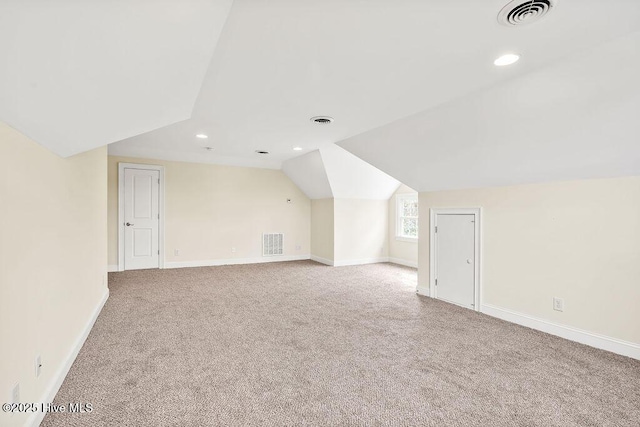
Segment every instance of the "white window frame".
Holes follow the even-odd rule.
[[[410,200],[418,202],[418,194],[407,193],[409,194],[400,194],[396,195],[396,234],[395,232],[396,240],[400,241],[415,242],[418,240],[418,236],[405,236],[401,234],[402,228],[402,220],[403,216],[401,215],[402,211],[403,202],[406,200]],[[419,220],[419,216],[415,218]]]

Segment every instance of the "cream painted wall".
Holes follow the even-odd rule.
[[[285,256],[309,257],[310,251],[310,228],[311,202],[292,181],[280,170],[263,169],[108,156],[108,204],[109,266],[117,265],[118,163],[122,162],[161,165],[165,167],[165,241],[166,247],[165,256],[166,268],[185,262],[205,262],[219,260],[249,260],[262,259],[261,237],[263,232],[283,232],[285,236]],[[175,256],[175,250],[180,250],[179,255]]]
[[[105,260],[107,255],[106,227],[107,191],[106,181],[107,151],[105,147],[65,159],[58,157],[0,121],[0,344],[0,402],[5,403],[14,384],[19,382],[21,402],[43,402],[47,391],[55,381],[87,324],[107,293]],[[0,426],[16,426],[25,424],[27,414],[11,414],[0,412]],[[42,355],[41,377],[35,378],[35,355]]]
[[[352,199],[334,199],[334,212],[335,260],[336,264],[359,261],[366,262],[373,262],[389,256],[388,247],[388,200]]]
[[[399,240],[396,238],[397,218],[397,214],[396,210],[397,204],[396,196],[400,194],[413,194],[417,196],[417,192],[406,185],[402,184],[391,197],[388,202],[388,212],[389,220],[388,224],[389,236],[389,257],[392,262],[398,262],[415,267],[418,265],[418,240],[413,241]]]
[[[640,177],[591,180],[468,190],[420,193],[420,232],[419,287],[429,287],[429,209],[437,207],[482,207],[482,262],[483,302],[560,324],[635,343],[640,342],[640,213]],[[564,313],[552,310],[552,297],[565,299]]]
[[[326,199],[317,199],[311,200],[311,256],[320,258],[327,263],[333,263],[334,259],[334,198],[328,198]]]

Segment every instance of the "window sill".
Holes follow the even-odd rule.
[[[399,241],[410,242],[417,243],[418,239],[417,237],[412,237],[396,236],[396,240]]]

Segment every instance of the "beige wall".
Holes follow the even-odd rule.
[[[322,258],[326,262],[334,262],[334,199],[330,198],[328,199],[319,199],[311,201],[311,255],[318,258]]]
[[[369,262],[388,257],[388,200],[352,199],[334,199],[335,247],[335,260],[337,264],[356,261]]]
[[[418,240],[412,241],[400,240],[396,238],[397,219],[396,206],[396,196],[400,194],[413,194],[417,196],[417,192],[406,185],[402,184],[391,197],[388,202],[388,212],[389,220],[388,224],[389,236],[389,257],[392,262],[400,262],[406,265],[417,267],[418,263]]]
[[[59,158],[23,135],[0,122],[0,346],[0,390],[2,403],[8,400],[10,389],[19,381],[21,402],[43,402],[44,394],[53,382],[107,291],[106,282],[106,173],[107,155],[105,147],[66,159]],[[24,425],[26,414],[7,414],[0,411],[0,426]],[[43,367],[39,379],[34,376],[35,357],[41,355]]]
[[[310,252],[310,201],[282,171],[276,170],[116,157],[108,156],[108,202],[109,266],[117,265],[118,162],[141,163],[165,166],[165,256],[166,268],[176,263],[238,259],[253,260],[262,258],[261,236],[263,232],[283,232],[285,236],[285,256],[308,256]],[[179,255],[175,255],[175,250],[179,250]]]
[[[428,287],[429,261],[429,207],[482,207],[482,258],[483,302],[564,325],[640,344],[640,215],[640,177],[625,178],[592,180],[469,190],[420,193],[420,249],[419,282],[421,287]],[[564,313],[552,310],[552,297],[565,299]]]

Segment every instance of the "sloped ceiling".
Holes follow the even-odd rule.
[[[582,52],[552,65],[442,106],[401,120],[343,141],[339,145],[419,191],[485,187],[560,180],[636,175],[640,173],[640,80],[640,31],[586,52]]]
[[[400,185],[400,182],[345,150],[335,145],[323,147],[319,150],[289,160],[284,163],[282,169],[310,199],[334,198],[363,199],[388,199]]]
[[[368,163],[350,153],[342,148],[335,145],[323,147],[320,151],[333,194],[334,198],[377,199],[387,200],[400,185],[400,182]]]
[[[331,0],[235,0],[205,79],[192,116],[189,120],[113,144],[109,151],[114,154],[191,161],[195,158],[205,162],[278,168],[286,161],[301,154],[291,149],[297,145],[307,152],[319,149],[422,111],[430,110],[535,71],[547,65],[560,63],[570,56],[640,29],[640,0],[560,0],[549,15],[537,23],[519,28],[508,28],[497,23],[497,14],[509,0],[385,0],[357,1]],[[509,50],[522,54],[522,61],[510,67],[495,67],[492,60]],[[332,125],[319,126],[310,122],[309,117],[328,114],[336,119]],[[197,132],[210,135],[206,141],[195,139]],[[269,156],[256,155],[255,150],[269,150]],[[213,151],[205,151],[204,146],[211,146]]]
[[[56,0],[3,0],[0,4],[0,119],[61,156],[67,156],[153,130],[189,118],[233,0],[185,0],[181,1],[115,0]]]
[[[559,0],[550,15],[532,25],[512,29],[497,23],[496,15],[509,0],[358,0],[215,0],[157,1],[141,0],[83,1],[5,0],[0,3],[0,119],[58,153],[66,156],[111,142],[109,153],[128,156],[275,168],[296,157],[319,150],[333,197],[371,192],[342,188],[341,179],[357,186],[359,173],[351,174],[331,154],[337,142],[362,159],[420,191],[638,173],[636,147],[629,138],[637,133],[638,79],[638,32],[640,28],[640,0]],[[521,53],[521,60],[511,67],[494,67],[493,60],[505,52]],[[333,115],[335,123],[321,127],[308,120],[315,115]],[[194,138],[197,132],[209,135],[205,141]],[[256,154],[256,149],[270,151],[267,156]]]
[[[283,163],[282,170],[310,199],[316,199],[333,198],[333,193],[327,175],[323,161],[319,150],[314,151],[306,154],[289,160]]]

